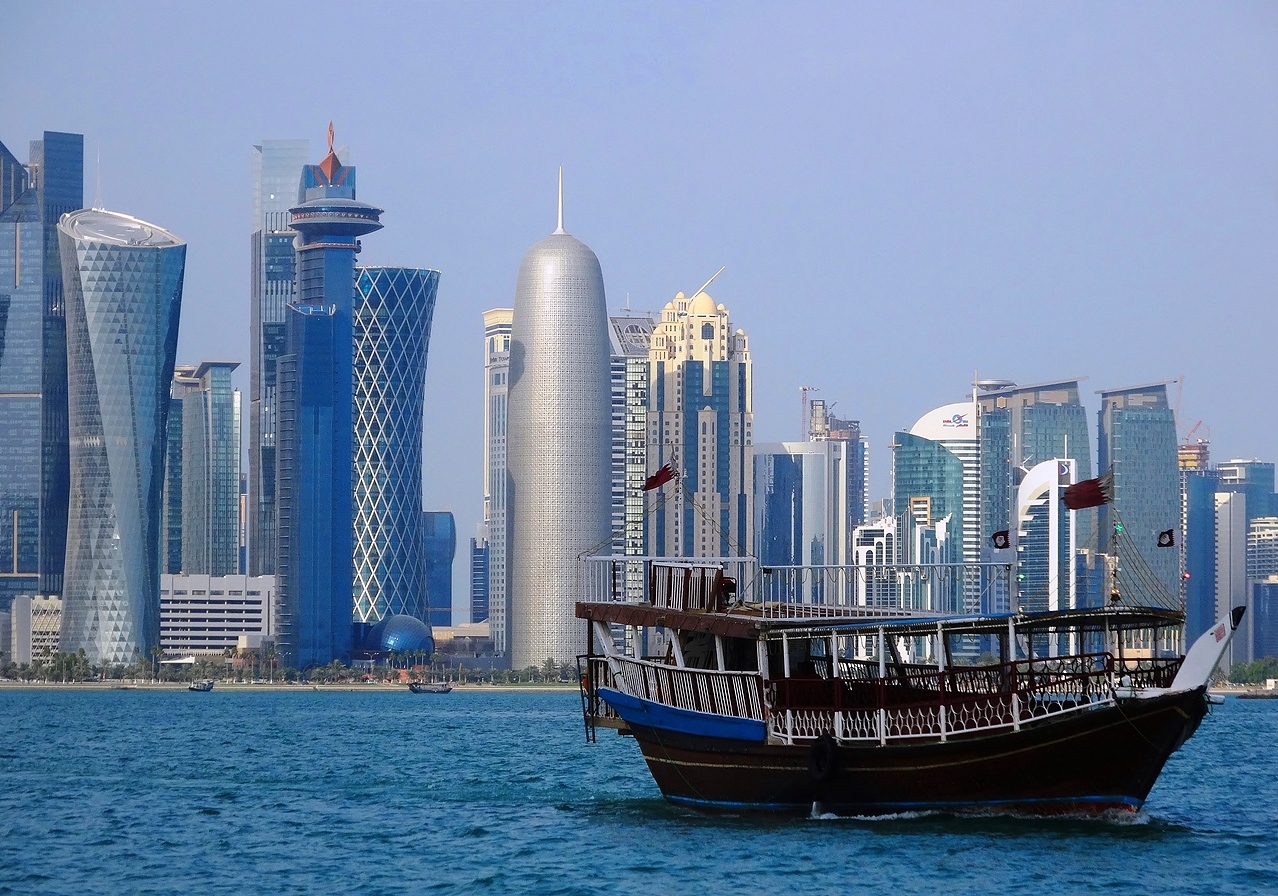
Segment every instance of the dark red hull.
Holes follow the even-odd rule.
[[[1078,713],[1004,733],[959,738],[943,743],[837,746],[828,740],[796,746],[761,744],[684,735],[651,728],[632,728],[661,793],[676,803],[709,810],[802,812],[823,811],[844,815],[881,815],[906,811],[1013,812],[1039,815],[1133,811],[1140,809],[1169,756],[1195,731],[1207,708],[1204,688]]]

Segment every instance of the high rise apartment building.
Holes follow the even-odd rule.
[[[65,295],[57,226],[60,216],[83,207],[83,138],[77,134],[46,132],[30,145],[28,163],[24,165],[0,143],[0,315],[0,522],[0,612],[5,612],[15,596],[62,593],[70,489]]]
[[[508,490],[506,498],[508,528],[507,583],[510,612],[506,628],[508,652],[514,668],[539,665],[549,659],[566,663],[585,650],[585,631],[574,615],[580,556],[606,548],[610,540],[611,456],[611,419],[608,320],[601,269],[593,250],[563,231],[561,202],[558,229],[531,247],[521,262],[515,291],[508,386],[507,451]]]
[[[753,460],[752,367],[746,334],[731,325],[728,309],[702,290],[690,298],[679,292],[664,308],[652,335],[649,353],[648,474],[667,464],[680,475],[679,485],[648,514],[648,552],[655,555],[681,557],[731,557],[748,555],[753,548]]]
[[[439,274],[431,270],[382,267],[356,267],[355,274],[352,375],[353,381],[353,613],[358,638],[389,615],[407,615],[428,622],[427,579],[422,509],[423,425],[427,355]]]
[[[483,532],[480,540],[486,559],[485,609],[496,657],[509,658],[508,630],[510,609],[507,566],[509,527],[507,512],[507,418],[513,309],[499,308],[483,312],[484,334],[484,489]]]
[[[842,419],[833,414],[833,405],[828,406],[824,400],[817,399],[811,401],[809,408],[809,440],[815,442],[837,441],[846,443],[849,525],[854,527],[867,523],[870,517],[869,484],[869,443],[862,435],[859,421]]]
[[[296,232],[291,228],[289,208],[297,204],[299,176],[309,157],[307,140],[266,140],[253,147],[254,190],[251,241],[251,360],[250,364],[247,534],[250,572],[257,576],[275,572],[276,552],[275,480],[277,440],[276,426],[278,381],[278,359],[285,349],[286,308],[293,299]]]
[[[84,210],[63,215],[58,226],[66,297],[71,481],[63,604],[62,649],[69,652],[84,649],[90,663],[129,663],[158,644],[161,504],[167,436],[168,394],[174,370],[186,245],[167,231],[132,217],[103,210]]]
[[[1119,584],[1136,602],[1153,601],[1155,606],[1179,595],[1180,576],[1178,551],[1158,547],[1158,533],[1175,527],[1180,518],[1178,458],[1174,413],[1167,400],[1166,385],[1161,383],[1100,392],[1102,406],[1099,412],[1098,469],[1113,473],[1113,502],[1099,507],[1097,548],[1113,554],[1110,545],[1116,534],[1115,523],[1123,526],[1121,542],[1127,543],[1140,557],[1125,557],[1119,569],[1133,572],[1136,562],[1149,570],[1153,578],[1130,576]]]

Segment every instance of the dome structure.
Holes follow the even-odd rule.
[[[387,617],[369,630],[364,646],[369,652],[387,653],[392,652],[403,653],[424,650],[429,654],[434,652],[434,642],[429,626],[418,618],[403,614],[398,614]]]
[[[693,299],[688,313],[695,315],[715,315],[718,309],[715,302],[707,293],[699,292]]]

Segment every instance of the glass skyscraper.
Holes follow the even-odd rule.
[[[0,143],[0,612],[6,612],[15,595],[61,594],[66,548],[68,498],[70,489],[65,298],[57,226],[60,216],[83,207],[83,138],[76,134],[45,132],[41,140],[30,142],[29,163],[24,165]]]
[[[842,566],[851,564],[853,513],[856,465],[849,463],[850,440],[807,441],[754,445],[754,507],[755,555],[762,566]],[[768,599],[823,603],[823,580],[819,577],[803,577],[795,594],[776,592],[764,595]],[[780,585],[781,578],[765,579],[770,585]]]
[[[422,543],[422,440],[427,353],[439,274],[430,270],[381,267],[356,267],[353,321],[353,555],[353,616],[360,639],[364,630],[391,615],[407,614],[429,623],[434,614],[428,613],[426,568]]]
[[[979,393],[982,491],[982,542],[987,545],[992,533],[1011,528],[1017,489],[1028,468],[1051,459],[1071,459],[1079,481],[1091,478],[1090,436],[1086,408],[1082,406],[1077,379],[1020,386],[1004,381],[978,382]],[[1077,547],[1095,550],[1093,512],[1089,510],[1075,514]]]
[[[452,625],[452,569],[457,547],[456,528],[453,513],[446,511],[427,511],[422,514],[422,548],[426,573],[430,610],[430,625],[447,627]]]
[[[235,361],[204,361],[193,370],[194,388],[188,389],[182,400],[182,478],[181,483],[182,533],[181,537],[182,571],[188,574],[232,575],[239,572],[239,510],[241,394],[232,387],[232,373],[240,364]]]
[[[281,650],[288,663],[300,669],[348,657],[352,651],[353,463],[353,368],[355,256],[360,250],[358,237],[380,229],[380,209],[356,200],[356,169],[342,165],[332,147],[331,125],[329,153],[321,163],[303,168],[297,205],[290,209],[290,223],[297,236],[295,302],[287,307],[284,354],[278,359],[279,403],[276,456],[278,616]]]
[[[69,505],[61,648],[66,653],[84,649],[90,663],[127,663],[159,644],[160,527],[170,383],[174,370],[186,246],[170,233],[132,217],[103,210],[83,210],[63,215],[58,226],[66,296],[71,487]]]
[[[1119,565],[1119,589],[1132,603],[1154,602],[1157,606],[1179,598],[1179,556],[1176,550],[1156,547],[1159,532],[1175,527],[1180,519],[1180,508],[1177,446],[1174,413],[1167,400],[1166,385],[1161,383],[1100,392],[1098,470],[1113,472],[1113,502],[1099,507],[1098,550],[1107,551],[1116,533],[1114,526],[1121,520],[1123,531],[1118,539],[1120,550],[1125,544],[1139,555],[1123,557]],[[1146,567],[1152,575],[1139,575]]]
[[[253,147],[254,189],[253,196],[251,306],[251,348],[249,410],[248,544],[251,575],[263,575],[275,572],[275,476],[277,393],[277,362],[285,347],[285,308],[293,299],[296,232],[291,229],[289,209],[297,203],[299,175],[308,160],[308,140],[266,140]]]

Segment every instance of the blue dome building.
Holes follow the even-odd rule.
[[[434,642],[429,626],[418,618],[403,614],[389,616],[370,628],[364,642],[364,649],[371,653],[387,653],[392,652],[405,653],[423,650],[429,655],[434,653]]]

